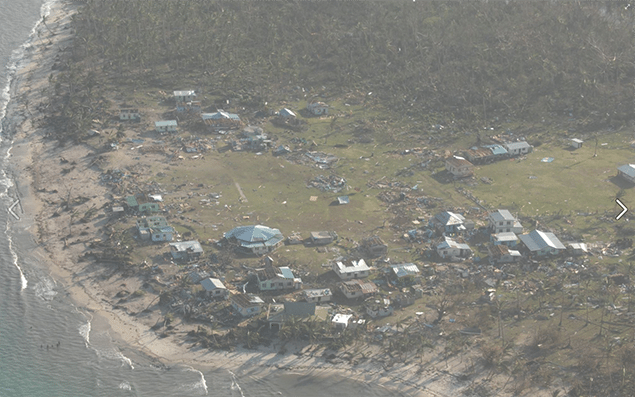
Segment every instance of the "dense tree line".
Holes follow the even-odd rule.
[[[371,91],[390,109],[414,118],[432,114],[473,122],[500,116],[532,120],[549,114],[591,119],[595,125],[622,125],[632,116],[635,69],[633,43],[633,14],[625,7],[611,2],[611,9],[598,3],[575,2],[411,2],[316,2],[294,1],[263,2],[86,0],[74,22],[78,37],[72,49],[73,61],[83,61],[87,70],[104,72],[130,84],[170,87],[196,75],[198,86],[208,93],[231,94],[241,90],[252,93],[248,105],[264,104],[278,88],[299,86],[334,95],[357,90],[364,93]]]

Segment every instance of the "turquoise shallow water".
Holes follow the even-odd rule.
[[[3,170],[9,169],[8,153],[11,147],[11,114],[5,114],[6,105],[9,100],[9,85],[12,73],[23,58],[30,37],[37,37],[32,32],[42,14],[46,14],[48,5],[41,0],[0,0],[0,111],[3,129],[0,144],[0,397],[151,396],[293,396],[314,397],[321,396],[374,397],[391,395],[382,389],[350,381],[342,377],[319,378],[282,373],[276,373],[266,378],[254,378],[221,370],[201,372],[182,365],[159,365],[140,354],[117,345],[106,331],[93,330],[90,314],[72,304],[63,290],[46,271],[46,265],[30,255],[35,244],[27,231],[21,229],[4,209],[10,207],[17,197],[15,183]]]

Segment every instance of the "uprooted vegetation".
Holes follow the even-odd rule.
[[[458,3],[321,3],[289,2],[273,7],[263,2],[166,2],[107,2],[86,0],[74,22],[80,41],[75,42],[68,55],[55,64],[62,71],[52,82],[58,99],[56,120],[71,128],[57,133],[72,137],[107,107],[101,85],[105,76],[123,83],[129,91],[194,82],[205,92],[249,109],[263,109],[266,103],[291,95],[318,96],[359,92],[350,102],[382,106],[405,117],[431,122],[455,119],[462,126],[496,117],[528,120],[553,116],[580,117],[579,123],[587,129],[602,125],[621,126],[631,118],[632,83],[635,72],[629,10],[595,3],[497,3],[477,2],[466,5]],[[289,89],[298,86],[307,88],[301,94]],[[86,61],[83,69],[75,65],[78,60]]]

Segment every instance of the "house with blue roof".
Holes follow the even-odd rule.
[[[302,285],[302,280],[295,277],[292,271],[289,267],[277,267],[269,265],[263,269],[257,270],[256,275],[259,289],[262,291],[275,291],[289,289],[300,289]]]
[[[161,216],[142,217],[136,221],[137,230],[140,237],[144,240],[150,239],[154,242],[172,241],[177,233],[173,227],[169,225],[166,219]]]
[[[484,147],[488,148],[492,153],[492,155],[496,158],[503,158],[507,156],[508,152],[506,148],[500,145],[495,144],[493,145],[485,145]]]
[[[277,229],[270,228],[262,225],[252,225],[250,226],[242,226],[235,228],[224,234],[224,237],[228,242],[238,244],[238,250],[248,254],[262,255],[273,251],[283,243],[284,237],[281,232]]]

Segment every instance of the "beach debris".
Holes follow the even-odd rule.
[[[327,177],[320,175],[311,180],[306,187],[314,187],[319,189],[322,191],[330,191],[335,193],[339,192],[346,187],[346,180],[342,177],[331,175]]]

